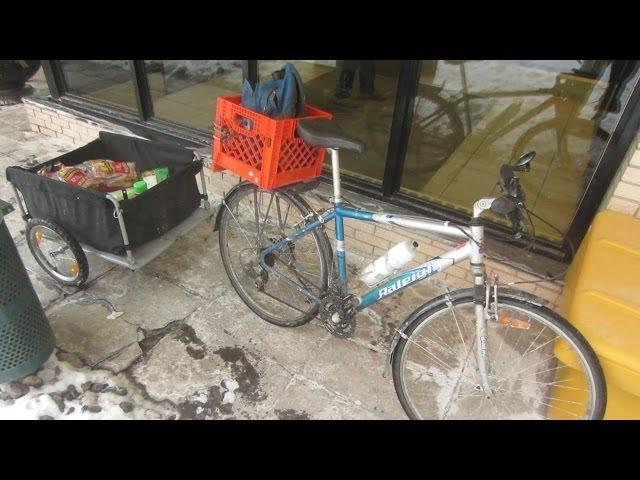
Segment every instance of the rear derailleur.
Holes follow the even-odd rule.
[[[321,298],[319,317],[328,331],[335,336],[342,338],[349,338],[353,336],[356,326],[355,313],[356,315],[357,298],[350,294],[345,296],[336,291],[330,291]]]
[[[260,265],[259,260],[262,253],[267,247],[266,246],[253,251],[256,256],[250,255],[244,261],[241,257],[241,263],[245,274],[252,282],[255,287],[258,291],[264,291],[266,285],[269,280],[269,273]],[[265,264],[274,269],[276,260],[291,268],[295,263],[295,244],[288,242],[278,250],[268,253],[265,257]],[[270,246],[280,240],[273,238],[269,238]],[[285,258],[280,258],[283,253]]]

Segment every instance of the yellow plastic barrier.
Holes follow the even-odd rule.
[[[565,286],[559,312],[572,323],[586,338],[597,354],[604,371],[607,384],[608,399],[605,419],[640,419],[640,220],[615,212],[606,210],[597,215],[574,260],[565,279]],[[567,381],[558,377],[557,382],[574,386],[577,390],[557,388],[550,396],[567,399],[583,389],[578,380]],[[558,352],[560,360],[571,366],[576,359],[566,359]],[[565,376],[568,369],[561,369]]]

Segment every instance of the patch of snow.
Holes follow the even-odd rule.
[[[122,374],[114,374],[105,370],[92,370],[87,367],[77,368],[66,362],[57,360],[55,351],[37,374],[44,382],[41,387],[31,387],[28,393],[21,397],[13,400],[0,401],[0,420],[10,419],[35,420],[43,416],[48,416],[54,419],[129,419],[162,418],[162,414],[156,410],[163,409],[144,398],[135,386]],[[106,384],[110,387],[127,388],[127,395],[118,395],[111,391],[101,392],[97,394],[88,391],[83,393],[82,385],[88,382]],[[50,394],[62,395],[72,385],[80,395],[76,399],[64,399],[64,411],[62,412]],[[125,413],[119,405],[125,401],[131,402],[135,407],[131,412]],[[91,412],[84,407],[91,405],[100,407],[100,412]]]
[[[125,312],[114,311],[106,317],[107,319],[112,320],[116,319],[123,315],[124,313]]]
[[[192,401],[204,404],[208,401],[209,397],[207,392],[205,391],[199,391],[193,396]]]
[[[235,380],[229,379],[225,379],[223,382],[224,387],[228,390],[224,394],[222,404],[231,404],[235,402],[236,396],[234,392],[239,388],[239,384]]]

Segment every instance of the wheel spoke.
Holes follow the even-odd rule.
[[[269,214],[273,201],[275,194],[271,194],[271,197],[268,205],[267,210],[264,216],[264,222],[263,222],[266,226],[267,222],[268,217],[269,219]]]
[[[513,372],[509,372],[509,374],[505,377],[502,378],[507,379],[513,378],[514,375],[517,376],[530,369],[542,363],[548,362],[550,360],[556,357],[554,356],[556,355],[550,355],[535,363],[528,366],[521,370],[514,373]],[[549,370],[545,370],[544,372],[548,371]],[[543,372],[538,372],[541,373]]]
[[[458,393],[461,385],[461,380],[463,379],[464,371],[467,367],[470,356],[473,349],[473,340],[471,343],[471,348],[467,351],[464,362],[461,369],[453,389],[452,394],[446,406],[445,406],[443,419],[446,419],[453,397],[456,392]],[[473,339],[475,341],[475,335]]]
[[[257,248],[257,243],[256,245],[252,244],[248,237],[247,238],[246,230],[242,228],[240,223],[237,219],[237,218],[229,208],[226,202],[227,201],[223,201],[223,204],[229,212],[238,226],[239,227],[234,227],[232,228],[237,228],[241,230],[243,233],[248,244],[253,248]],[[238,211],[235,212],[238,213]]]
[[[440,367],[445,369],[445,371],[450,371],[455,368],[450,365],[444,361],[416,342],[410,337],[407,337],[407,341],[413,343],[424,352],[428,358],[432,358]],[[468,383],[474,386],[477,384],[471,379],[465,375],[464,378]]]
[[[297,325],[311,319],[317,303],[309,300],[308,294],[316,296],[326,288],[327,278],[327,259],[317,233],[313,232],[294,241],[288,241],[266,254],[264,259],[269,269],[263,267],[261,256],[265,249],[285,239],[290,228],[289,224],[303,219],[308,212],[302,201],[295,198],[295,194],[284,191],[274,192],[265,192],[252,185],[245,184],[225,199],[226,207],[220,221],[220,247],[225,268],[234,287],[248,306],[262,318],[278,325]]]
[[[587,389],[580,388],[564,385],[562,384],[572,380],[565,380],[553,382],[539,382],[527,380],[520,380],[521,383],[531,384],[545,386],[552,386],[555,388],[562,388],[577,391],[585,392],[589,393],[590,391]]]
[[[561,328],[552,317],[539,311],[536,306],[516,301],[507,302],[501,307],[512,309],[533,327],[514,336],[510,333],[511,327],[504,329],[493,326],[487,330],[489,345],[487,355],[494,358],[494,365],[488,382],[494,394],[486,398],[483,392],[473,391],[479,386],[468,375],[473,368],[472,376],[477,376],[477,362],[471,363],[474,344],[468,342],[472,335],[467,335],[466,325],[474,319],[473,300],[469,295],[469,300],[457,300],[454,308],[444,308],[427,313],[408,329],[411,333],[406,341],[398,344],[394,357],[394,382],[408,414],[413,418],[548,418],[550,410],[562,411],[572,418],[593,418],[597,392],[594,380],[596,374],[592,371],[585,377],[587,384],[574,384],[575,377],[567,373],[571,367],[563,364],[556,356],[557,347],[553,348],[553,341],[563,340],[569,350],[575,352],[583,370],[589,369],[580,345]],[[426,382],[421,380],[422,375],[428,375],[432,379]],[[560,379],[555,372],[565,372]],[[408,372],[424,372],[418,376]],[[579,397],[565,396],[562,392]],[[410,354],[413,349],[419,354]]]
[[[280,200],[278,196],[276,196],[276,206],[278,218],[278,226],[283,237],[286,236],[284,225],[282,218],[280,203]]]
[[[254,201],[254,209],[255,219],[257,234],[258,244],[260,244],[262,239],[260,225],[260,216],[258,202],[258,191],[254,189],[253,193]],[[262,195],[262,192],[259,193]]]

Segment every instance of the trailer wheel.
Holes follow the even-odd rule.
[[[35,218],[28,221],[26,231],[27,244],[37,263],[44,269],[46,273],[59,283],[68,286],[82,286],[88,278],[89,272],[89,265],[85,254],[77,240],[58,224],[42,219]]]

